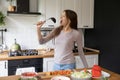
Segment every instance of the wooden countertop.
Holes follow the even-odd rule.
[[[38,51],[38,55],[28,56],[17,56],[9,57],[8,53],[9,55],[9,51],[5,51],[2,53],[0,53],[0,60],[9,60],[22,59],[36,58],[40,58],[53,57],[54,55],[54,50],[46,51],[42,49],[39,49]],[[89,48],[85,47],[84,48],[85,55],[99,54],[99,50]],[[78,55],[78,53],[73,53],[76,55]]]
[[[120,80],[120,74],[115,73],[109,70],[102,68],[103,70],[104,71],[110,74],[109,80]],[[18,80],[20,77],[20,75],[12,75],[14,76],[1,77],[0,76],[0,80]],[[48,78],[44,78],[41,80],[50,80],[50,78],[46,77]],[[45,72],[41,72],[37,74],[39,74],[39,75]],[[83,69],[78,69],[81,70]]]

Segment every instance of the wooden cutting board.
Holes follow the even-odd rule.
[[[39,75],[42,79],[51,78],[55,76],[59,76],[62,75],[66,76],[70,76],[70,75],[72,71],[70,70],[62,70],[58,71],[46,72],[39,73]]]

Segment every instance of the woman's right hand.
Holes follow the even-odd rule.
[[[37,28],[41,28],[42,26],[45,22],[46,21],[39,21],[37,24]]]

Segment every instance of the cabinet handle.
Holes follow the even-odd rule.
[[[88,25],[84,25],[86,26],[82,26],[85,27],[90,27]]]
[[[7,62],[5,60],[5,69],[7,69],[7,65],[6,64]]]

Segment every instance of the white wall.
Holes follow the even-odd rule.
[[[2,28],[7,28],[8,31],[6,32],[4,32],[4,41],[8,47],[9,50],[10,48],[10,47],[14,42],[15,37],[17,41],[19,44],[20,44],[22,49],[34,49],[38,48],[42,48],[46,47],[42,45],[42,47],[38,42],[37,34],[36,30],[36,26],[32,25],[34,24],[38,21],[39,17],[40,16],[25,15],[8,15],[10,16],[6,16],[6,25]],[[1,11],[5,14],[6,14],[7,8],[9,4],[7,4],[9,3],[5,1],[7,0],[0,0],[0,11]],[[1,35],[0,38],[1,40]]]
[[[15,37],[17,41],[20,44],[22,49],[33,49],[44,48],[49,45],[49,46],[53,48],[54,47],[53,42],[53,41],[50,42],[44,45],[40,45],[38,42],[37,34],[36,30],[36,26],[32,25],[34,24],[41,19],[46,20],[44,19],[48,17],[45,15],[47,15],[45,11],[46,11],[45,7],[44,6],[45,2],[44,4],[44,0],[43,2],[39,7],[39,11],[42,12],[42,15],[38,16],[24,15],[14,15],[6,16],[6,26],[5,24],[4,28],[7,28],[8,31],[6,32],[4,32],[4,40],[6,43],[9,49],[10,49],[10,47],[14,42]],[[1,9],[4,13],[5,14],[6,14],[7,8],[9,4],[7,4],[9,3],[5,1],[7,0],[0,0],[0,11]],[[52,24],[52,25],[54,24],[48,21],[48,24]],[[47,14],[51,14],[49,13],[54,11],[51,11]],[[40,4],[40,3],[41,2],[37,3]],[[60,13],[57,14],[60,15]],[[55,23],[54,25],[56,25]],[[46,24],[45,26],[47,26]],[[58,16],[57,17],[58,19]]]
[[[21,16],[7,16],[6,24],[7,22],[6,27],[8,30],[5,34],[4,36],[4,40],[5,40],[8,46],[9,46],[14,42],[14,38],[16,38],[18,43],[20,44],[22,48],[38,48],[39,46],[37,36],[36,30],[36,26],[32,25],[36,22],[37,22],[37,18],[35,17],[28,16],[24,16],[20,15]]]

